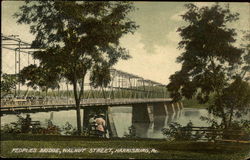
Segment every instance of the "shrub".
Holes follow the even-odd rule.
[[[168,139],[173,140],[181,141],[184,140],[197,140],[201,138],[203,134],[201,132],[197,131],[196,130],[195,134],[191,133],[194,131],[192,131],[193,123],[191,121],[185,126],[183,126],[176,122],[173,122],[168,125],[168,128],[163,128],[162,131],[163,135],[167,136]]]

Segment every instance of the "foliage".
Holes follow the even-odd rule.
[[[234,37],[236,34],[234,29],[225,27],[228,22],[232,22],[238,20],[238,14],[232,14],[229,9],[222,9],[219,5],[215,5],[210,8],[206,7],[199,8],[192,4],[185,5],[188,10],[182,17],[189,25],[177,29],[183,39],[179,42],[179,48],[186,50],[177,58],[177,62],[182,64],[181,70],[177,72],[170,77],[171,82],[168,86],[168,90],[171,91],[171,95],[175,100],[179,100],[183,96],[187,98],[191,98],[196,95],[197,99],[202,103],[208,102],[209,94],[225,87],[227,75],[225,73],[228,64],[229,66],[240,63],[240,59],[243,52],[231,44],[235,41]]]
[[[243,47],[244,52],[243,61],[244,61],[243,65],[241,69],[242,71],[240,75],[241,77],[245,78],[246,81],[249,81],[250,79],[250,73],[249,75],[250,71],[250,30],[245,31],[243,32],[244,34],[244,36],[242,40],[243,41],[241,45],[242,49]]]
[[[76,135],[77,133],[77,132],[76,128],[72,128],[74,127],[68,122],[67,121],[65,125],[63,125],[61,131],[62,129],[62,134],[67,135]]]
[[[211,7],[205,7],[199,8],[193,4],[185,5],[188,10],[182,17],[184,21],[186,21],[188,25],[180,28],[178,30],[182,39],[179,43],[179,48],[185,51],[177,58],[177,62],[182,64],[181,70],[170,76],[170,82],[167,87],[174,101],[180,100],[183,97],[190,99],[194,97],[202,104],[207,103],[211,99],[210,104],[208,108],[209,112],[216,116],[221,117],[222,121],[221,125],[225,128],[229,127],[233,118],[249,105],[249,84],[246,83],[240,75],[241,71],[239,70],[246,62],[244,59],[244,50],[236,47],[234,45],[236,33],[235,29],[227,27],[229,23],[238,20],[238,13],[232,13],[228,7],[224,8],[216,4]]]
[[[242,120],[236,120],[232,121],[230,126],[228,128],[224,129],[222,127],[219,123],[218,120],[216,120],[212,118],[202,116],[201,119],[202,120],[207,122],[208,123],[212,125],[209,127],[211,131],[209,133],[205,134],[204,134],[206,139],[207,138],[209,141],[218,139],[222,139],[243,140],[250,140],[250,121],[248,120],[240,119]]]
[[[201,104],[196,100],[198,99],[192,98],[193,99],[188,99],[184,98],[182,101],[184,107],[187,108],[208,108],[208,104]]]
[[[228,124],[223,124],[227,127],[230,127],[233,117],[240,118],[243,114],[247,114],[248,109],[247,106],[249,107],[250,101],[250,84],[244,81],[239,77],[235,77],[237,78],[227,87],[225,87],[220,95],[216,95],[213,104],[209,107],[209,112],[216,116],[221,117],[226,117],[226,123]],[[223,112],[219,111],[220,108],[216,106],[219,106],[223,108]]]
[[[12,75],[4,73],[1,76],[1,98],[2,98],[9,94],[13,94],[13,90],[15,89],[17,83],[17,79],[15,75]]]
[[[224,132],[227,133],[229,131],[236,131],[232,133],[235,133],[233,134],[227,134],[226,133],[225,138],[232,139],[248,140],[249,142],[250,138],[250,120],[246,120],[236,121],[237,120],[233,121],[229,128]]]
[[[25,133],[31,134],[50,135],[68,135],[73,136],[78,134],[77,129],[72,126],[73,125],[68,122],[67,122],[62,126],[61,127],[54,125],[52,121],[51,120],[47,120],[47,125],[46,127],[42,127],[39,123],[39,125],[32,125],[31,123],[30,129],[27,131],[23,129],[25,124],[24,122],[25,120],[26,119],[19,115],[18,116],[18,120],[17,122],[13,122],[9,124],[4,124],[6,125],[1,126],[1,133],[22,134]],[[87,131],[83,131],[85,132],[82,132],[81,136],[88,137],[89,135]]]
[[[194,140],[194,141],[207,139],[205,140],[210,141],[215,141],[220,139],[233,140],[250,140],[250,120],[233,121],[231,126],[227,129],[223,129],[219,123],[215,120],[211,118],[205,117],[201,117],[201,119],[207,121],[212,126],[208,127],[194,127],[193,129],[193,125],[191,121],[185,126],[183,126],[177,123],[178,122],[173,122],[169,124],[168,128],[163,128],[162,131],[163,135],[165,135],[168,139],[169,140],[181,141]]]
[[[52,89],[59,88],[58,80],[59,78],[57,73],[52,73],[52,71],[48,71],[49,69],[44,68],[46,67],[37,66],[36,64],[32,64],[28,66],[23,68],[20,72],[19,75],[19,81],[23,84],[25,84],[26,81],[28,87],[31,87],[35,89],[38,87],[39,87],[43,90],[47,90],[50,88]],[[56,71],[55,69],[54,72]]]
[[[128,52],[124,48],[120,47],[119,40],[124,34],[133,33],[137,27],[134,22],[130,20],[127,16],[134,8],[131,2],[115,2],[103,1],[99,2],[85,1],[26,1],[26,4],[20,7],[20,11],[14,15],[17,19],[18,23],[30,24],[30,32],[35,35],[35,39],[32,43],[32,47],[45,49],[33,53],[33,58],[40,60],[40,67],[45,68],[46,74],[50,75],[54,74],[55,77],[59,77],[58,82],[60,78],[65,78],[73,85],[77,114],[77,124],[78,132],[80,135],[81,129],[80,106],[80,101],[82,97],[84,88],[84,79],[87,72],[93,70],[95,75],[97,74],[95,68],[98,66],[109,68],[116,63],[120,59],[125,59],[129,58]],[[108,82],[109,78],[100,78],[101,76],[97,79],[91,79],[94,85],[103,85],[102,79]]]
[[[1,132],[4,133],[8,133],[19,134],[23,133],[34,134],[55,134],[60,135],[60,129],[59,127],[55,125],[54,125],[49,119],[47,127],[42,127],[39,123],[35,125],[31,123],[29,124],[26,123],[26,119],[19,115],[17,115],[18,119],[16,122],[13,122],[9,124],[5,124],[4,126],[1,126]],[[30,122],[32,122],[31,120],[30,118]]]
[[[210,123],[210,128],[209,126],[210,131],[208,133],[204,133],[204,137],[208,139],[208,141],[215,141],[217,139],[221,139],[222,137],[222,135],[220,134],[223,128],[222,127],[219,123],[217,119],[209,118],[211,117],[201,116],[200,119],[207,122],[209,125]]]
[[[5,124],[4,126],[1,126],[1,132],[6,133],[15,133],[15,134],[19,133],[23,133],[23,127],[25,118],[21,117],[23,116],[17,115],[18,119],[16,122],[13,122],[9,124]]]
[[[54,125],[52,121],[51,120],[47,120],[47,127],[41,127],[39,131],[40,134],[51,134],[60,135],[61,133],[61,128],[60,130],[59,126]]]
[[[2,126],[1,127],[1,134],[4,133],[15,133],[13,134],[21,133],[21,127],[17,125],[12,123],[13,124],[6,124]]]
[[[201,138],[202,134],[200,132],[196,131],[194,135],[192,132],[193,123],[191,121],[185,126],[183,126],[179,124],[176,122],[171,122],[168,126],[168,128],[163,128],[162,131],[163,135],[167,136],[168,139],[173,140],[179,141],[188,140],[199,140],[197,139]]]
[[[99,86],[103,87],[107,87],[107,86],[111,80],[111,77],[109,68],[108,64],[102,64],[102,66],[98,65],[94,65],[93,67],[93,71],[91,72],[92,74],[90,76],[90,81],[91,81],[90,85],[95,87],[96,89]]]
[[[136,128],[132,125],[127,129],[129,129],[129,133],[125,133],[124,136],[126,138],[138,138],[140,137],[136,136]]]

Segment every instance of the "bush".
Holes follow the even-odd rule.
[[[203,117],[202,115],[201,120],[205,121],[210,124],[210,128],[213,129],[210,134],[205,134],[205,137],[209,140],[221,139],[240,140],[250,140],[250,122],[249,120],[245,120],[243,119],[239,121],[234,120],[229,127],[225,128],[221,125],[215,120],[207,117]]]
[[[192,131],[193,123],[191,122],[187,123],[187,125],[186,126],[182,126],[176,122],[173,122],[168,125],[168,128],[163,128],[162,131],[163,135],[167,136],[168,139],[171,140],[183,141],[184,140],[197,140],[201,138],[203,134],[201,133],[203,132],[196,131],[194,135],[192,132],[194,131]]]
[[[4,133],[12,133],[16,134],[21,133],[21,128],[15,124],[6,124],[3,126],[1,126],[1,134]]]
[[[67,135],[77,135],[77,129],[76,128],[72,128],[74,127],[68,122],[66,122],[64,126],[63,124],[61,131],[62,131],[62,134]]]
[[[224,139],[228,139],[245,140],[250,140],[250,120],[242,120],[240,121],[233,121],[230,126],[229,128],[225,129],[223,136]]]
[[[125,133],[124,136],[126,138],[138,138],[136,135],[136,128],[132,125],[127,129],[129,129],[129,133]]]
[[[18,119],[18,120],[17,122],[13,122],[9,124],[5,124],[4,126],[1,126],[1,133],[14,133],[16,134],[21,133],[23,132],[23,128],[24,122],[23,124],[24,118],[19,115],[17,115]]]

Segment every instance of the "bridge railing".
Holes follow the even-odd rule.
[[[68,99],[64,99],[62,98],[60,99],[46,99],[48,100],[43,99],[33,100],[17,99],[6,101],[1,100],[1,107],[7,107],[26,106],[35,106],[62,105],[73,105],[75,104],[75,100],[72,98]],[[169,101],[172,99],[166,98],[154,98],[148,99],[140,98],[135,99],[127,98],[111,99],[107,99],[101,98],[96,99],[92,98],[94,99],[82,99],[80,103],[81,103],[81,105],[101,104],[118,104],[135,103],[156,102],[165,101]]]

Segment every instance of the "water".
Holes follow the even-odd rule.
[[[208,126],[208,124],[200,119],[201,116],[209,116],[206,109],[185,108],[180,111],[171,115],[167,116],[159,116],[154,118],[154,122],[149,124],[141,123],[133,124],[135,127],[137,136],[144,138],[165,138],[160,129],[167,127],[170,122],[177,122],[182,125],[186,125],[191,120],[194,126]],[[42,126],[47,126],[47,121],[50,120],[56,125],[62,127],[68,121],[72,126],[76,128],[76,110],[71,110],[69,111],[47,112],[33,113],[29,113],[33,121],[40,121]],[[120,107],[112,107],[112,113],[115,125],[117,131],[118,137],[122,137],[126,134],[129,133],[128,129],[132,124],[132,106],[124,106]],[[19,119],[14,115],[5,115],[1,117],[1,126],[8,123],[15,122]],[[250,116],[249,115],[243,118],[250,120]],[[27,114],[21,114],[24,118]],[[83,116],[81,111],[81,117]]]
[[[164,136],[161,132],[162,128],[166,128],[169,123],[172,122],[176,122],[182,125],[186,125],[189,121],[192,121],[193,125],[196,126],[208,126],[208,124],[200,119],[201,116],[208,116],[208,113],[206,109],[201,109],[185,108],[180,111],[171,115],[167,116],[158,116],[154,118],[154,122],[150,124],[142,123],[140,123],[134,124],[137,134],[139,137],[148,138],[164,138]],[[128,129],[132,124],[132,107],[127,106],[129,107],[119,107],[112,109],[112,113],[117,131],[119,137],[123,137],[125,133],[129,133]]]

